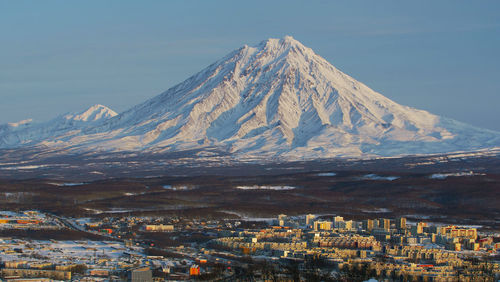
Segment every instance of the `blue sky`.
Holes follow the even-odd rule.
[[[500,131],[500,1],[286,1],[46,1],[0,0],[0,123],[12,122],[28,118],[43,121],[69,111],[78,111],[97,103],[106,105],[119,112],[156,95],[182,81],[231,51],[245,44],[254,45],[267,38],[291,35],[343,71],[397,102],[486,128]]]

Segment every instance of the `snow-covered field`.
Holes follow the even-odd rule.
[[[74,183],[61,183],[49,182],[51,183],[47,183],[47,184],[63,187],[69,186],[68,187],[76,186],[80,186],[85,184],[87,184],[82,182]]]
[[[376,180],[389,181],[393,181],[399,179],[399,177],[397,176],[381,176],[374,174],[367,174],[363,176],[362,179],[367,180]]]
[[[163,185],[163,188],[168,190],[177,191],[183,191],[196,189],[196,187],[195,186],[181,185]]]
[[[280,185],[276,186],[268,185],[253,185],[251,186],[238,186],[234,187],[237,189],[246,190],[278,190],[276,191],[285,190],[292,190],[297,188],[293,186],[284,186]]]
[[[317,176],[328,177],[332,177],[337,175],[336,173],[332,172],[326,172],[324,173],[320,173],[316,174]]]
[[[140,248],[132,250],[126,247],[121,242],[101,241],[57,241],[29,240],[29,241],[17,239],[0,239],[0,245],[13,248],[22,249],[23,253],[11,252],[6,252],[0,251],[0,259],[3,261],[17,261],[19,260],[36,262],[45,257],[47,261],[55,263],[91,263],[99,259],[105,258],[116,259],[124,256],[124,252],[131,253],[140,254]],[[28,259],[31,257],[37,257],[37,259]]]
[[[472,171],[468,171],[468,172],[447,173],[438,173],[430,175],[429,178],[434,179],[445,179],[449,177],[458,177],[484,175],[486,174],[482,173],[476,173]]]

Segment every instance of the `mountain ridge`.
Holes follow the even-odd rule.
[[[102,121],[117,115],[117,113],[104,105],[96,104],[84,110],[77,112],[62,114],[48,121],[39,123],[35,122],[31,119],[24,120],[16,123],[9,123],[4,125],[0,125],[0,148],[16,147],[16,145],[27,146],[36,145],[37,142],[42,142],[46,139],[52,136],[58,136],[67,134],[73,130],[72,135],[76,134],[74,131],[80,131],[90,124],[95,124]]]
[[[290,36],[279,39],[267,39],[252,47],[246,45],[230,53],[218,61],[164,92],[119,114],[109,114],[94,121],[84,123],[72,134],[63,131],[50,138],[41,141],[37,145],[65,147],[70,150],[132,151],[176,151],[190,149],[217,148],[239,156],[281,157],[286,159],[305,158],[376,156],[441,153],[456,151],[471,150],[500,146],[500,133],[489,130],[480,129],[418,109],[400,105],[339,70],[309,48]],[[0,127],[0,147],[4,147],[5,136]],[[80,114],[79,119],[90,118],[89,114]],[[36,145],[36,140],[26,144]]]

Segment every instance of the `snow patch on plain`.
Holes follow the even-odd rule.
[[[471,176],[486,175],[483,173],[476,173],[472,171],[468,171],[469,172],[446,173],[435,173],[428,177],[431,179],[445,179],[449,177],[467,177]]]
[[[280,185],[276,186],[266,185],[253,185],[251,186],[238,186],[234,187],[237,189],[246,190],[274,190],[278,191],[283,190],[292,190],[297,188],[293,186],[284,186]]]
[[[46,183],[48,184],[56,186],[64,187],[79,186],[87,184],[82,182],[74,183],[59,183],[49,182],[51,183]]]
[[[181,185],[163,185],[162,187],[165,189],[175,191],[184,191],[196,189],[196,187],[195,186]]]
[[[31,170],[41,168],[49,167],[49,165],[27,165],[23,166],[17,166],[7,167],[3,167],[0,169],[11,170]]]
[[[381,176],[374,174],[367,174],[363,176],[362,179],[369,180],[374,180],[389,181],[393,181],[398,179],[401,177],[395,176]]]
[[[323,172],[325,173],[321,173],[315,174],[318,176],[325,177],[329,177],[336,176],[337,174],[333,172]]]

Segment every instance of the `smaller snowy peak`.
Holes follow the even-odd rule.
[[[98,104],[96,104],[84,111],[79,113],[73,113],[65,115],[64,118],[67,120],[82,121],[86,122],[90,121],[94,121],[108,119],[117,115],[117,113],[105,106]]]
[[[8,123],[4,124],[0,124],[0,138],[2,138],[2,136],[11,132],[15,132],[19,131],[24,130],[31,127],[33,123],[33,119],[27,119],[16,122]]]
[[[9,148],[21,145],[31,146],[38,144],[48,144],[51,142],[56,143],[62,140],[70,140],[75,137],[80,135],[83,130],[94,125],[107,120],[117,115],[114,111],[102,105],[97,104],[81,112],[61,115],[49,121],[38,123],[34,123],[29,120],[18,122],[14,124],[0,125],[0,148]]]
[[[26,126],[32,123],[34,121],[31,119],[24,119],[26,120],[17,121],[19,122],[8,123],[8,126],[12,127],[17,128],[24,126]]]

